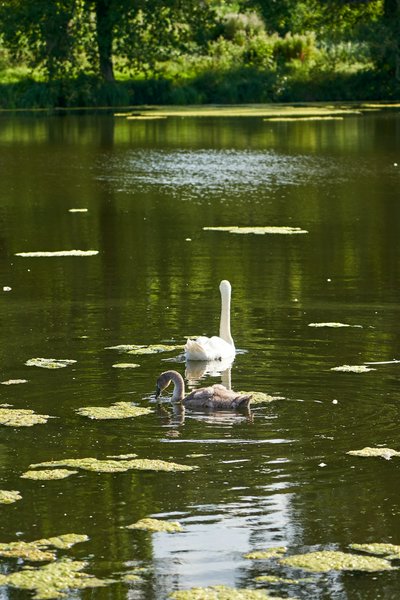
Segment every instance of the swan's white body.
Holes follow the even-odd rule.
[[[221,311],[219,336],[205,337],[207,336],[201,336],[193,340],[188,338],[185,348],[185,356],[186,360],[204,361],[208,361],[226,359],[233,359],[236,352],[230,329],[230,314],[231,286],[228,280],[222,280],[219,287],[221,295]]]

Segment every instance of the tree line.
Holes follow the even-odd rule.
[[[198,64],[202,64],[202,77],[207,70],[223,69],[229,61],[229,69],[240,57],[241,65],[267,74],[279,70],[281,85],[284,80],[281,64],[292,61],[290,75],[296,65],[304,71],[306,64],[318,64],[317,53],[339,62],[346,53],[348,65],[366,64],[395,89],[400,79],[400,0],[244,0],[229,2],[218,0],[33,0],[1,0],[0,5],[0,51],[9,65],[25,64],[45,81],[66,80],[85,74],[111,84],[118,80],[154,78],[175,61],[175,71],[167,76],[177,79],[199,73]]]

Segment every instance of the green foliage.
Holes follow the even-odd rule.
[[[400,16],[395,0],[284,0],[280,2],[248,0],[225,2],[218,0],[189,1],[171,0],[165,4],[157,0],[68,0],[25,2],[21,0],[3,0],[0,4],[0,107],[47,107],[112,106],[146,103],[164,103],[183,104],[217,102],[225,103],[372,98],[397,98],[400,75]]]

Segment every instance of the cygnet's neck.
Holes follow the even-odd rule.
[[[231,293],[231,285],[227,280],[223,280],[220,284],[221,302],[221,307],[220,326],[219,337],[221,338],[229,344],[234,347],[234,344],[230,329],[230,315]]]
[[[184,381],[182,376],[178,372],[174,371],[168,371],[168,375],[173,383],[174,387],[173,394],[171,400],[174,402],[180,402],[184,399],[185,391]]]

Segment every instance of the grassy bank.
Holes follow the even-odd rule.
[[[242,67],[224,72],[211,71],[190,79],[170,79],[164,76],[142,79],[119,81],[107,84],[94,77],[82,75],[75,78],[48,82],[25,77],[17,81],[0,82],[0,108],[26,109],[31,108],[120,106],[147,104],[170,105],[205,104],[225,104],[287,102],[389,100],[395,100],[400,98],[399,86],[372,71],[362,71],[354,73],[321,72],[315,77],[298,73],[287,76]]]

